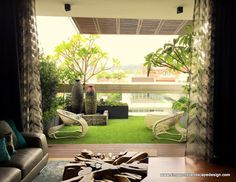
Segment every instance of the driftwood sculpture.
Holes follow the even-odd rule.
[[[122,152],[116,156],[112,156],[111,154],[107,157],[103,154],[97,153],[99,154],[93,154],[93,152],[85,150],[79,154],[75,156],[75,161],[73,161],[65,167],[63,175],[63,182],[74,182],[78,181],[83,182],[97,181],[102,182],[139,182],[147,176],[148,158],[148,154],[143,152]]]

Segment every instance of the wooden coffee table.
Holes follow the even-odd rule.
[[[94,154],[92,151],[84,150],[81,153],[76,155],[73,162],[72,160],[69,164],[65,166],[63,176],[63,181],[66,182],[79,181],[84,182],[96,180],[99,180],[99,182],[110,182],[115,181],[113,182],[137,181],[141,181],[147,176],[148,162],[148,154],[145,152],[126,151],[114,156],[110,153],[106,155],[104,154]]]

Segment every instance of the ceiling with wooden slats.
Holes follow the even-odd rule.
[[[129,19],[107,18],[90,18],[78,17],[74,17],[73,20],[78,29],[81,34],[129,34],[152,35],[178,35],[183,33],[184,31],[185,26],[186,26],[192,23],[192,20],[172,20],[150,19]]]

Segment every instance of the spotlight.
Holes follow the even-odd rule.
[[[71,9],[71,5],[69,4],[64,4],[65,11],[70,11]]]
[[[183,6],[178,6],[177,9],[177,14],[183,13]]]

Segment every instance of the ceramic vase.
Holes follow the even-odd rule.
[[[72,112],[76,113],[77,114],[82,112],[83,104],[83,88],[81,83],[80,80],[76,80],[72,88]]]
[[[90,86],[92,85],[88,86],[87,86],[85,94],[85,113],[88,114],[96,114],[97,110],[97,99],[96,92],[94,86]]]

